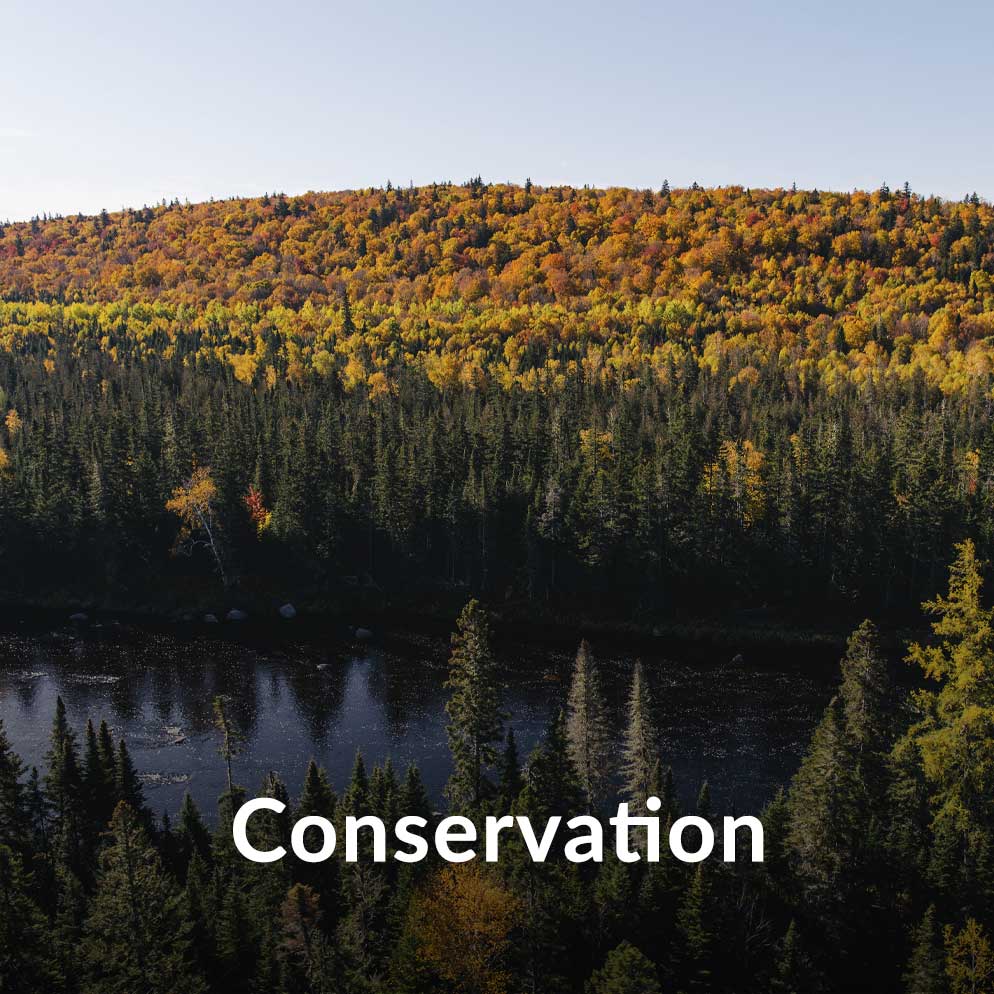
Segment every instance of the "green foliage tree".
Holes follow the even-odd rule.
[[[504,720],[490,642],[489,624],[485,611],[476,600],[470,600],[460,615],[452,641],[449,676],[445,686],[453,692],[445,708],[450,720],[447,731],[454,769],[446,792],[455,811],[468,811],[476,809],[492,790],[486,771],[498,760],[495,745],[501,740]]]
[[[192,963],[189,942],[190,926],[178,888],[170,880],[149,841],[137,814],[125,804],[119,804],[110,823],[111,841],[100,857],[101,877],[87,917],[80,954],[84,967],[83,994],[131,994],[138,989],[154,994],[197,994],[207,988]]]

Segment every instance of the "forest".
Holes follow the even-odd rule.
[[[352,597],[458,605],[474,594],[521,616],[569,614],[645,623],[731,611],[854,621],[869,613],[904,624],[941,583],[948,548],[969,537],[985,560],[994,550],[994,442],[990,422],[994,361],[994,207],[974,194],[954,203],[904,189],[846,193],[730,187],[644,190],[492,185],[476,179],[463,183],[180,204],[0,225],[0,554],[6,564],[0,594],[6,602],[191,611],[221,602],[270,611],[289,597],[315,612],[334,609]]]
[[[981,994],[994,986],[994,804],[992,800],[994,609],[985,606],[976,548],[968,539],[956,547],[946,593],[926,603],[934,637],[908,647],[907,659],[926,684],[912,693],[896,685],[870,620],[853,631],[841,664],[841,684],[825,709],[794,779],[763,810],[766,860],[686,864],[665,853],[659,861],[569,863],[557,841],[547,862],[534,863],[519,839],[508,835],[498,863],[373,862],[371,858],[251,863],[235,853],[231,817],[247,793],[238,781],[241,732],[223,697],[214,699],[216,742],[228,779],[213,828],[188,795],[175,817],[153,813],[125,743],[103,722],[73,729],[59,698],[45,768],[26,772],[0,726],[0,973],[9,993],[298,994],[566,994],[901,992],[905,994]],[[577,651],[566,703],[530,756],[520,758],[493,661],[489,612],[473,599],[459,616],[449,659],[448,736],[452,773],[446,793],[447,808],[476,821],[510,811],[543,821],[552,815],[591,814],[602,819],[619,796],[644,813],[648,796],[664,801],[658,816],[666,826],[682,813],[676,785],[660,749],[654,702],[661,676],[637,662],[632,667],[621,746],[613,747],[596,654],[585,641]],[[285,812],[254,815],[252,842],[258,849],[288,848],[292,821],[315,814],[335,823],[373,813],[391,825],[403,813],[438,820],[416,767],[396,771],[387,757],[370,769],[358,754],[350,780],[336,787],[312,760],[295,799],[275,772],[257,789],[287,805]],[[693,810],[703,819],[719,819],[704,783]]]

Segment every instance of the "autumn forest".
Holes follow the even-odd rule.
[[[147,207],[113,214],[48,218],[0,226],[0,549],[18,566],[0,580],[7,599],[178,608],[209,599],[220,581],[252,604],[292,595],[323,609],[356,582],[397,597],[410,588],[464,601],[468,591],[528,612],[572,606],[627,619],[754,608],[856,617],[873,609],[908,617],[939,584],[952,543],[968,536],[991,551],[994,448],[989,422],[994,354],[994,207],[974,196],[954,203],[884,186],[872,193],[694,188],[641,190],[494,185],[440,185]],[[167,504],[196,474],[209,497],[212,542]]]
[[[994,206],[974,194],[955,202],[885,185],[871,192],[725,188],[601,189],[491,183],[471,181],[155,206],[0,224],[0,604],[58,611],[63,640],[87,639],[87,612],[147,614],[222,640],[242,626],[199,624],[220,608],[293,633],[308,619],[334,625],[356,609],[442,621],[452,633],[444,684],[445,796],[430,796],[417,766],[357,754],[349,781],[336,784],[313,758],[297,791],[278,754],[263,785],[242,781],[246,728],[223,693],[212,699],[211,754],[226,778],[215,813],[186,798],[180,811],[158,812],[119,729],[58,699],[44,759],[26,765],[0,719],[0,991],[21,994],[758,994],[992,994],[994,986],[994,619],[989,583],[994,540]],[[620,799],[670,825],[683,813],[719,823],[708,783],[677,783],[661,740],[659,697],[684,706],[674,671],[631,658],[601,669],[589,628],[659,644],[690,626],[706,632],[762,617],[753,657],[731,660],[751,680],[776,636],[795,639],[779,698],[791,697],[815,636],[837,646],[840,663],[793,759],[794,775],[762,810],[766,861],[601,863],[531,862],[514,842],[498,864],[247,863],[232,848],[232,813],[244,797],[265,793],[288,807],[253,824],[260,849],[287,843],[292,818],[461,814],[479,824],[490,814],[607,816]],[[521,755],[494,644],[512,623],[535,639],[551,624],[576,636],[569,675],[529,673],[556,704],[534,748]],[[307,694],[320,695],[331,654],[317,667],[295,671]],[[347,653],[366,653],[375,635],[352,627]],[[763,762],[753,740],[723,763]],[[16,692],[33,707],[34,659]]]

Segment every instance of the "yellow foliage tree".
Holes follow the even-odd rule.
[[[506,994],[510,979],[505,962],[510,945],[509,936],[519,912],[518,901],[493,875],[474,862],[446,866],[435,876],[415,900],[412,910],[412,929],[422,957],[459,994]]]
[[[166,502],[166,509],[178,516],[182,523],[174,548],[177,553],[191,555],[196,547],[206,547],[211,553],[223,584],[228,586],[228,579],[224,564],[220,540],[220,528],[216,516],[217,488],[208,467],[196,467],[185,483],[175,489],[172,498]]]

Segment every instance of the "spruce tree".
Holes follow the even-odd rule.
[[[100,876],[85,925],[80,952],[84,973],[83,994],[134,994],[137,990],[151,994],[199,994],[207,989],[192,961],[189,938],[191,925],[178,889],[163,869],[161,861],[149,842],[139,816],[125,804],[117,805],[110,826],[110,843],[100,857]]]
[[[635,665],[627,710],[627,722],[623,739],[621,773],[623,795],[633,806],[634,810],[641,810],[653,786],[653,772],[659,757],[659,738],[653,714],[653,702],[642,664],[639,660]]]
[[[945,953],[942,936],[936,917],[936,909],[934,905],[930,905],[914,934],[914,943],[904,978],[904,994],[948,994],[948,979],[946,974]]]
[[[453,811],[474,811],[492,790],[486,771],[497,761],[496,743],[501,740],[504,717],[490,644],[489,624],[484,610],[476,600],[471,600],[461,612],[452,641],[449,676],[445,686],[453,692],[445,708],[450,720],[447,731],[454,769],[446,790]]]
[[[568,697],[566,730],[570,755],[586,799],[588,813],[597,810],[602,800],[610,771],[610,738],[607,712],[601,689],[598,668],[589,645],[585,639],[580,645],[575,659],[571,685]]]
[[[6,845],[0,844],[0,990],[10,994],[38,994],[43,991],[59,990],[64,978],[60,975],[51,945],[51,926],[32,895],[34,884],[32,877],[25,871],[21,857]]]

